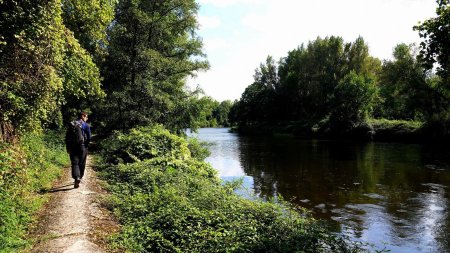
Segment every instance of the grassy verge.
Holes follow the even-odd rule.
[[[113,244],[117,247],[133,252],[357,252],[361,249],[328,232],[303,210],[297,210],[284,203],[258,200],[249,200],[235,194],[237,183],[223,184],[217,176],[215,170],[208,164],[192,157],[188,143],[183,139],[172,134],[160,127],[134,129],[128,134],[117,134],[104,143],[104,157],[109,163],[104,165],[101,174],[108,183],[112,196],[109,204],[122,225],[122,231],[113,238]]]
[[[425,126],[423,122],[415,121],[376,119],[370,119],[367,121],[351,127],[349,126],[342,128],[342,126],[330,125],[326,119],[316,123],[301,121],[282,122],[275,126],[261,123],[240,127],[234,130],[244,135],[261,135],[288,134],[304,138],[331,139],[348,139],[366,141],[392,141],[421,143],[427,139],[433,131],[433,126],[429,127],[424,131]],[[445,137],[445,132],[440,134]]]
[[[391,120],[383,119],[372,119],[367,122],[371,125],[374,132],[374,140],[381,141],[391,141],[414,142],[423,142],[424,138],[422,131],[423,123],[418,121]]]
[[[367,121],[370,124],[375,128],[381,128],[385,129],[394,128],[402,128],[410,130],[414,130],[419,129],[423,126],[423,122],[419,121],[394,120],[382,119],[371,119]]]
[[[27,241],[25,237],[28,228],[33,220],[33,216],[40,208],[47,198],[43,195],[39,194],[42,190],[50,188],[53,181],[62,172],[61,167],[69,164],[69,160],[62,142],[63,139],[60,133],[50,132],[40,136],[30,134],[22,137],[21,141],[15,145],[0,144],[0,252],[15,252],[27,245]]]

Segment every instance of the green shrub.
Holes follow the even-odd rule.
[[[115,212],[124,226],[122,234],[117,237],[117,242],[134,252],[276,252],[319,251],[331,248],[331,245],[347,248],[346,244],[337,242],[336,238],[326,235],[313,219],[303,216],[279,203],[247,200],[233,193],[234,189],[220,183],[209,165],[189,159],[184,161],[167,158],[156,158],[147,161],[124,165],[118,165],[108,168],[106,177],[110,183],[110,188],[115,194]]]
[[[30,134],[23,136],[19,144],[13,145],[0,144],[0,252],[14,252],[26,245],[27,241],[24,239],[29,225],[33,220],[33,215],[41,207],[45,200],[45,196],[38,194],[42,190],[50,188],[53,181],[62,172],[61,167],[70,163],[62,141],[63,137],[61,133],[49,132],[42,136]]]
[[[108,162],[116,164],[121,162],[128,163],[158,157],[170,157],[178,159],[184,159],[190,157],[190,152],[187,144],[183,138],[172,134],[161,126],[157,125],[155,126],[147,127],[143,127],[135,129],[131,129],[129,133],[125,134],[117,132],[110,138],[106,140],[102,143],[103,155]]]
[[[109,188],[113,194],[111,201],[114,212],[123,226],[122,232],[114,238],[114,243],[133,252],[352,252],[358,250],[343,240],[328,233],[303,211],[299,212],[280,202],[268,202],[245,199],[235,194],[236,183],[223,184],[216,175],[216,171],[208,164],[189,157],[175,158],[171,156],[161,156],[143,160],[131,163],[106,166],[100,174],[109,182]],[[139,130],[132,130],[129,135],[120,135],[108,141],[116,143],[120,140],[128,140],[133,136],[141,137],[140,143],[144,140],[155,141],[151,136],[142,137],[145,133],[139,133]],[[142,147],[153,146],[156,144],[142,144]],[[171,146],[176,151],[181,147]],[[180,145],[185,146],[187,142],[183,141]],[[166,150],[171,155],[174,150]],[[160,130],[153,133],[161,134]],[[132,143],[131,139],[125,143]],[[129,150],[129,146],[123,145]]]
[[[375,133],[374,140],[381,141],[396,141],[417,142],[424,141],[426,135],[423,131],[423,123],[418,121],[393,120],[381,119],[372,119],[367,122],[373,127]]]
[[[371,119],[367,122],[370,124],[376,129],[393,129],[391,128],[405,129],[405,131],[413,131],[419,129],[423,126],[423,122],[417,121],[398,120],[378,119]]]
[[[208,150],[208,146],[212,145],[211,144],[207,142],[201,141],[195,138],[188,138],[187,140],[189,149],[192,157],[195,159],[202,161],[210,155],[210,151]]]

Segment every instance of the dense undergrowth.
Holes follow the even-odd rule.
[[[103,143],[103,156],[108,162],[103,166],[101,174],[106,180],[112,193],[109,204],[123,226],[121,233],[115,236],[113,240],[116,247],[133,252],[357,252],[361,249],[328,232],[303,210],[297,210],[285,203],[279,202],[246,199],[237,195],[234,190],[240,185],[236,182],[224,183],[218,178],[215,170],[208,164],[200,160],[205,153],[196,142],[191,146],[182,138],[171,134],[161,127],[133,129],[129,134],[117,134]],[[196,154],[204,154],[197,157],[191,156],[191,150]]]
[[[62,171],[62,167],[69,164],[69,160],[62,141],[64,139],[60,133],[50,132],[43,135],[38,135],[30,134],[23,136],[19,143],[15,145],[0,143],[0,252],[16,252],[27,244],[25,237],[29,226],[33,221],[34,215],[45,202],[46,197],[39,193],[45,189],[49,189],[55,179]]]

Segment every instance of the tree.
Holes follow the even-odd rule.
[[[213,110],[212,115],[214,119],[216,119],[218,126],[228,127],[230,126],[230,122],[228,116],[230,112],[232,105],[233,107],[233,102],[229,100],[224,100],[226,101],[223,101]]]
[[[373,103],[376,96],[377,90],[373,80],[358,74],[354,71],[352,71],[344,77],[334,89],[333,106],[331,110],[330,121],[332,126],[341,130],[350,130],[367,119],[373,107]]]
[[[438,136],[446,135],[450,137],[450,48],[450,2],[447,0],[437,0],[438,6],[436,10],[437,17],[428,19],[413,28],[419,32],[419,36],[425,40],[421,44],[420,59],[423,63],[426,70],[431,70],[435,67],[438,78],[430,79],[429,94],[428,100],[431,100],[431,108],[427,115],[427,123],[433,133],[439,132]]]
[[[261,64],[260,68],[256,70],[253,83],[246,88],[239,101],[232,106],[229,118],[240,126],[248,125],[253,126],[263,123],[272,126],[293,121],[305,126],[311,126],[329,117],[331,111],[335,109],[335,96],[336,88],[344,77],[350,73],[370,79],[372,84],[376,83],[376,78],[381,68],[381,62],[369,55],[369,48],[362,38],[357,38],[354,42],[346,43],[339,37],[331,36],[323,39],[319,37],[314,41],[308,42],[307,47],[303,45],[289,52],[287,57],[282,58],[277,66],[272,58],[268,57],[265,64]]]
[[[197,112],[192,114],[192,120],[185,120],[185,122],[193,122],[192,127],[196,128],[203,127],[226,127],[230,126],[228,115],[232,106],[232,102],[228,100],[219,103],[219,102],[208,96],[203,95],[202,97],[196,98],[191,99],[191,107],[194,107],[189,111],[193,112]],[[188,113],[188,109],[185,114]]]
[[[393,51],[394,60],[386,60],[383,64],[379,77],[380,96],[382,101],[378,109],[378,117],[383,117],[391,119],[414,120],[421,119],[424,113],[424,109],[428,106],[427,99],[427,92],[428,88],[427,79],[427,74],[421,64],[416,58],[414,45],[398,44]]]
[[[276,118],[274,114],[274,108],[275,90],[279,83],[278,78],[277,67],[272,57],[268,55],[265,65],[261,63],[259,69],[255,69],[254,82],[246,88],[241,97],[240,101],[234,105],[235,109],[233,109],[233,121],[240,125],[245,124],[250,125],[255,123],[270,122]]]
[[[447,89],[450,89],[449,85],[450,71],[450,2],[447,0],[437,0],[438,6],[436,10],[437,17],[428,19],[413,28],[419,32],[419,36],[425,40],[421,44],[420,59],[422,60],[426,69],[432,69],[437,63],[437,74],[443,78],[447,85]]]
[[[289,52],[287,57],[281,59],[279,70],[280,85],[278,89],[278,93],[280,105],[279,108],[290,108],[290,110],[279,110],[277,115],[281,115],[283,120],[298,120],[315,122],[319,121],[328,115],[331,109],[334,89],[342,78],[352,71],[367,76],[374,78],[379,70],[381,63],[376,59],[369,56],[369,49],[362,38],[358,38],[352,43],[344,43],[343,38],[332,36],[324,39],[318,38],[314,41],[309,42],[307,46],[302,45],[298,48]]]
[[[101,79],[99,67],[94,62],[93,58],[78,42],[73,36],[71,32],[66,30],[65,45],[65,50],[63,56],[63,64],[59,70],[60,75],[63,79],[63,87],[64,87],[62,95],[61,112],[64,121],[72,120],[75,115],[82,110],[89,108],[98,103],[98,99],[106,97],[101,85]]]
[[[172,114],[170,121],[165,122],[166,128],[172,129],[180,133],[184,132],[185,129],[189,128],[193,131],[195,131],[199,128],[204,127],[214,127],[218,124],[212,116],[212,112],[214,108],[218,106],[218,102],[208,96],[204,96],[203,90],[198,89],[188,94],[187,95],[183,102],[178,103]]]
[[[189,94],[185,90],[185,78],[196,71],[207,69],[208,63],[203,59],[202,42],[195,32],[198,25],[196,14],[199,6],[192,0],[171,0],[165,1],[121,0],[117,6],[115,19],[111,26],[109,34],[110,38],[109,54],[103,71],[105,78],[105,88],[108,95],[108,99],[103,107],[103,115],[108,125],[125,129],[140,125],[159,123],[169,125],[179,131],[184,122],[174,122],[180,119],[177,115],[179,108],[190,108],[182,103],[189,102]]]
[[[282,100],[289,103],[284,105],[285,108],[291,108],[292,114],[285,117],[288,120],[319,120],[325,116],[329,109],[329,103],[333,89],[337,84],[342,75],[344,60],[344,44],[342,38],[333,36],[323,39],[318,37],[315,41],[309,42],[307,46],[302,45],[298,48],[288,53],[287,57],[281,60],[279,73],[280,77],[280,93]]]

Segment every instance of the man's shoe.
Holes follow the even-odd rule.
[[[74,183],[74,188],[79,188],[79,185],[81,181],[79,178],[77,178]]]

